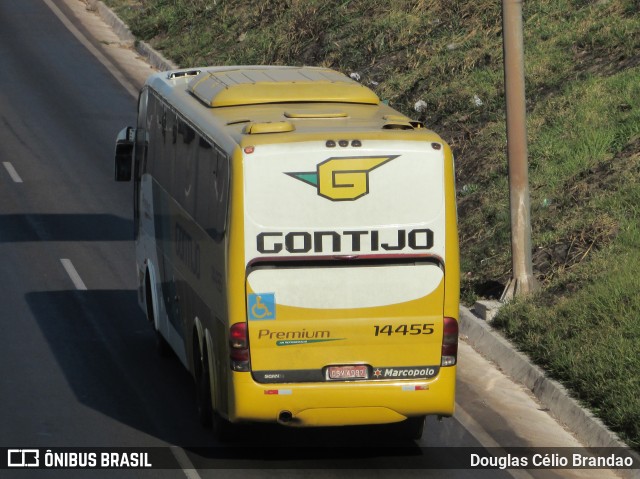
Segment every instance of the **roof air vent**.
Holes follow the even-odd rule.
[[[281,121],[277,122],[262,122],[250,123],[243,128],[243,133],[248,134],[280,133],[284,133],[294,131],[295,129],[294,125],[288,121]]]

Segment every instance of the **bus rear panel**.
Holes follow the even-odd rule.
[[[426,415],[452,416],[454,409],[458,335],[459,265],[453,158],[449,146],[435,133],[384,104],[372,91],[343,75],[325,68],[297,67],[231,66],[172,71],[151,75],[140,95],[137,127],[124,129],[116,140],[116,180],[134,180],[134,214],[140,303],[164,347],[170,347],[194,377],[200,420],[218,431],[232,423],[257,421],[299,426],[331,426],[406,422],[418,438]]]
[[[456,358],[443,356],[446,243],[445,179],[445,152],[442,142],[415,142],[365,138],[353,134],[293,144],[257,145],[243,153],[244,238],[246,313],[250,375],[236,375],[234,381],[245,393],[235,399],[237,417],[248,416],[255,420],[282,418],[294,425],[326,425],[388,423],[426,414],[452,415]]]

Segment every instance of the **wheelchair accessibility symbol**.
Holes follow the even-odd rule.
[[[255,294],[253,293],[248,295],[248,316],[249,320],[275,320],[275,293],[265,293]]]

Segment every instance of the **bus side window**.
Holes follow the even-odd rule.
[[[171,194],[172,188],[174,175],[175,161],[175,144],[172,140],[172,133],[175,123],[175,114],[163,104],[158,101],[158,114],[161,120],[157,125],[158,133],[156,139],[159,143],[156,152],[154,170],[154,176],[161,187]]]
[[[147,122],[147,114],[148,90],[145,89],[140,95],[139,100],[138,117],[136,133],[135,148],[135,170],[135,180],[139,181],[142,173],[146,171],[146,161],[148,136],[146,132]]]
[[[175,147],[176,151],[173,181],[174,183],[172,195],[182,206],[190,216],[194,217],[195,215],[197,185],[196,184],[197,166],[198,148],[197,143],[194,139],[196,135],[195,131],[188,124],[178,117],[176,123],[177,139]]]
[[[147,115],[148,89],[144,89],[141,93],[138,100],[138,112],[136,133],[134,149],[134,238],[138,238],[139,232],[140,185],[141,175],[146,171],[147,151],[147,132],[146,134]]]
[[[200,138],[198,144],[198,156],[196,202],[196,220],[214,240],[218,241],[223,238],[225,232],[227,193],[228,195],[228,168],[226,164],[226,155],[212,145],[205,138]]]
[[[148,173],[155,177],[158,173],[159,167],[158,163],[162,154],[162,140],[163,136],[162,123],[163,110],[161,105],[155,95],[150,94],[148,99],[147,110],[147,129],[149,140],[147,155],[147,161]]]
[[[207,232],[211,226],[211,213],[213,209],[211,203],[210,196],[211,186],[211,179],[213,175],[214,162],[213,160],[215,151],[211,145],[206,139],[200,137],[197,144],[198,150],[197,160],[196,191],[196,206],[195,215],[197,223]]]
[[[215,209],[214,228],[223,237],[226,230],[226,226],[229,182],[229,167],[227,154],[220,150],[216,150],[216,173],[214,178],[215,202]]]

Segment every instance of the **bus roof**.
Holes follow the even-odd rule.
[[[348,132],[379,132],[383,130],[416,130],[433,135],[434,141],[440,141],[438,136],[381,102],[374,92],[343,74],[326,68],[313,67],[259,66],[224,66],[186,69],[158,73],[149,77],[146,84],[159,94],[171,105],[205,134],[216,140],[225,149],[231,149],[248,136],[252,136],[251,143],[258,143],[257,134],[267,141],[265,133],[297,133],[298,140],[304,140],[300,133],[313,136],[333,131]]]
[[[344,75],[329,69],[308,67],[273,67],[269,68],[246,68],[242,69],[208,70],[201,71],[188,85],[188,90],[208,106],[217,107],[296,102],[336,102],[345,103],[378,104],[379,100],[374,92]]]

